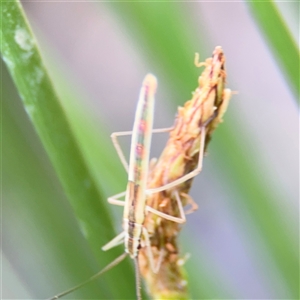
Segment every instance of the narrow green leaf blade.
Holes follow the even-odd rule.
[[[287,77],[288,82],[294,92],[299,104],[300,95],[299,72],[300,54],[297,45],[273,1],[247,1],[249,8],[256,20],[258,25],[265,37],[267,42],[273,51],[274,55]]]
[[[73,208],[83,233],[86,237],[101,267],[110,262],[116,253],[114,252],[103,253],[101,247],[107,240],[107,236],[114,236],[112,221],[106,203],[100,201],[103,197],[96,187],[94,180],[87,166],[65,115],[42,60],[35,40],[23,12],[21,5],[18,1],[1,2],[2,8],[2,24],[6,24],[1,29],[1,48],[2,56],[7,65],[21,97],[26,111],[30,118],[47,152]],[[134,289],[129,289],[125,279],[118,284],[119,289],[111,288],[106,290],[101,297],[128,298],[133,298],[135,294]],[[120,273],[123,278],[133,278],[133,273],[127,262],[127,267],[120,269]],[[115,287],[115,279],[108,275],[108,280],[102,282],[103,286]]]

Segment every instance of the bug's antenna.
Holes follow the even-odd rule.
[[[136,292],[137,300],[142,300],[141,293],[141,279],[139,266],[138,257],[137,255],[134,259],[135,271],[136,287]]]
[[[47,299],[48,300],[53,300],[58,299],[80,288],[90,282],[94,280],[100,276],[107,271],[111,269],[122,261],[127,255],[127,254],[125,251],[123,254],[118,257],[113,261],[105,267],[100,271],[85,281],[80,284],[77,285],[72,288],[65,291],[51,298]]]

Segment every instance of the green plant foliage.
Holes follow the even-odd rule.
[[[247,3],[257,21],[257,24],[261,29],[275,56],[286,75],[287,80],[296,95],[296,99],[300,100],[299,70],[300,66],[299,64],[300,56],[299,49],[295,41],[291,35],[285,23],[273,1],[247,1]]]
[[[103,253],[101,247],[115,236],[113,218],[106,202],[107,193],[120,192],[125,189],[125,174],[109,141],[109,133],[105,124],[97,130],[84,109],[86,104],[75,101],[77,96],[59,68],[60,61],[43,60],[19,1],[1,2],[1,52],[3,61],[2,70],[2,96],[3,212],[3,241],[2,254],[10,266],[9,271],[3,273],[4,288],[12,284],[13,295],[8,293],[7,298],[46,298],[78,284],[101,269],[123,251],[123,247]],[[285,191],[272,184],[271,175],[266,172],[262,160],[256,160],[255,150],[259,149],[259,141],[247,136],[253,124],[242,123],[245,112],[236,111],[240,102],[253,102],[245,92],[239,91],[239,95],[234,95],[223,124],[218,128],[208,149],[216,172],[212,175],[204,173],[210,181],[210,190],[218,189],[214,181],[218,176],[225,187],[221,194],[226,199],[227,193],[235,196],[227,201],[221,200],[233,214],[249,254],[253,257],[262,280],[261,285],[275,297],[283,290],[285,298],[299,299],[299,242],[295,235],[292,221],[283,214]],[[102,20],[101,7],[110,10],[130,42],[145,60],[149,60],[154,69],[159,71],[159,91],[161,80],[169,84],[172,96],[168,98],[170,111],[175,112],[177,105],[182,105],[196,85],[200,70],[194,67],[192,62],[195,49],[203,60],[202,52],[212,53],[211,42],[216,46],[220,43],[206,34],[206,22],[198,28],[189,14],[193,8],[201,10],[196,4],[173,2],[113,2],[105,3],[94,3],[93,12]],[[190,290],[193,299],[238,299],[242,295],[239,278],[231,281],[229,273],[221,272],[212,254],[194,240],[188,240],[189,232],[184,232],[182,249],[192,253],[192,258],[186,264]],[[274,53],[275,61],[284,71],[283,76],[298,100],[299,92],[299,51],[272,1],[252,1],[247,3],[264,38]],[[96,299],[135,299],[133,267],[128,259],[92,284],[65,298]],[[199,199],[201,218],[205,218],[205,195],[200,194]],[[228,66],[235,61],[243,62],[246,57],[227,57]],[[234,81],[228,67],[229,87],[235,90]],[[262,112],[257,108],[251,118],[263,118]],[[256,89],[243,74],[238,74],[243,82]],[[287,131],[285,141],[276,141],[275,145],[287,142],[293,135]],[[97,71],[104,76],[113,76],[104,68]],[[200,229],[197,223],[193,229],[201,235],[201,230],[209,232],[208,228]],[[273,276],[280,279],[280,287],[273,283]],[[120,82],[116,81],[110,92],[119,88]],[[219,228],[218,239],[222,240],[223,228]],[[73,15],[78,11],[69,2]],[[98,99],[106,105],[110,98]],[[45,3],[32,4],[42,9]],[[271,133],[274,129],[271,124],[266,123]],[[112,50],[109,59],[114,60],[115,54]],[[258,94],[261,102],[269,100]],[[232,39],[232,33],[228,31],[226,38]],[[90,31],[94,30],[98,32],[98,28],[91,26]],[[217,215],[210,223],[217,223]],[[119,102],[127,101],[125,95]],[[117,222],[121,229],[120,216]],[[82,38],[76,33],[76,40]],[[113,75],[119,71],[116,66]],[[28,269],[35,273],[28,275]],[[102,40],[103,47],[107,40]],[[265,252],[267,257],[259,254]],[[80,24],[84,27],[90,24]],[[259,66],[254,66],[255,72]]]
[[[105,266],[112,258],[112,254],[103,256],[101,248],[108,239],[98,233],[105,231],[108,236],[114,236],[112,222],[106,205],[100,200],[102,196],[95,185],[93,177],[88,169],[68,121],[64,113],[40,55],[34,38],[19,3],[15,2],[3,2],[2,7],[3,22],[5,26],[1,32],[1,52],[21,97],[24,107],[36,130],[59,178],[65,192],[75,212],[81,230],[88,240],[91,249],[101,267]],[[119,289],[108,288],[111,281],[101,281],[102,292],[98,293],[104,297],[133,297],[134,292],[128,289],[125,284],[120,283]],[[128,267],[122,269],[123,277],[132,277],[132,270]],[[44,201],[48,200],[43,197],[39,197]],[[37,169],[36,174],[41,171]]]

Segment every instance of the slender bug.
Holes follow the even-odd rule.
[[[197,172],[192,172],[172,182],[162,186],[147,190],[147,182],[149,165],[150,149],[152,133],[156,133],[170,131],[171,128],[157,129],[153,130],[154,98],[157,86],[157,80],[152,74],[148,74],[145,78],[141,89],[136,111],[133,131],[114,133],[112,135],[112,140],[123,165],[128,173],[128,182],[126,191],[108,198],[108,202],[115,205],[124,206],[123,221],[123,227],[124,231],[107,244],[101,248],[106,251],[124,242],[125,252],[99,272],[84,282],[70,289],[51,298],[51,300],[60,298],[76,290],[91,281],[95,279],[119,263],[128,255],[134,260],[136,275],[136,291],[137,299],[141,300],[141,292],[140,277],[138,261],[138,255],[140,247],[146,247],[152,271],[156,273],[159,268],[161,259],[163,258],[163,250],[160,254],[161,258],[155,266],[153,256],[151,251],[149,234],[143,225],[146,213],[150,212],[168,220],[178,223],[184,223],[186,220],[179,194],[175,191],[175,197],[178,207],[180,217],[171,216],[146,205],[147,195],[160,192],[174,187],[197,175],[201,171],[204,148],[205,138],[205,124],[200,128],[201,132],[201,142]],[[117,136],[123,136],[126,135],[131,135],[130,159],[128,164],[117,140]],[[125,196],[125,201],[119,199]]]

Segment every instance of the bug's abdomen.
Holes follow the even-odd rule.
[[[125,250],[130,256],[132,258],[136,257],[140,248],[142,229],[143,228],[141,224],[138,224],[128,220],[129,219],[124,219],[124,226],[125,236],[124,240],[125,246]]]

